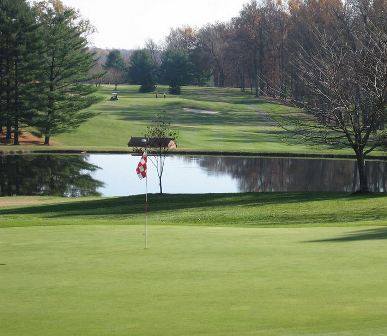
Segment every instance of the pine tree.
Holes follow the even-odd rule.
[[[115,86],[115,90],[117,90],[117,87],[118,83],[123,81],[125,76],[125,70],[126,66],[123,58],[119,50],[114,50],[110,51],[105,62],[104,67],[110,74],[110,76],[114,81]]]
[[[6,25],[6,13],[3,8],[4,4],[2,2],[0,5],[0,140],[3,135],[3,129],[6,124],[7,120],[6,113],[6,105],[5,107],[6,99],[6,37],[5,39],[6,34],[5,30],[7,26]]]
[[[157,81],[157,66],[153,60],[149,51],[145,49],[134,51],[130,60],[128,75],[131,83],[141,85],[139,92],[151,92],[155,90],[155,86]]]
[[[6,142],[10,142],[12,129],[14,134],[14,144],[19,144],[20,125],[25,124],[30,125],[36,110],[36,106],[39,82],[37,79],[39,74],[41,45],[39,39],[38,26],[35,22],[33,12],[25,0],[5,0],[0,3],[0,42],[1,46],[0,61],[0,114],[1,126],[5,124],[7,131],[6,138]]]
[[[38,20],[42,27],[45,47],[44,60],[44,93],[45,105],[40,110],[39,116],[35,125],[41,134],[45,136],[45,144],[49,145],[51,136],[75,129],[93,115],[89,112],[83,110],[99,100],[93,93],[97,90],[91,85],[85,83],[89,78],[89,72],[96,63],[94,54],[89,51],[87,37],[92,29],[88,21],[83,20],[75,9],[65,7],[60,0],[41,1],[35,5]]]
[[[164,54],[162,60],[161,70],[164,81],[169,84],[169,92],[172,94],[180,94],[182,85],[188,84],[192,81],[193,75],[193,64],[190,62],[188,53],[186,51],[177,49],[168,49]]]

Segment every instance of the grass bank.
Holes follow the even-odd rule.
[[[346,226],[379,226],[387,224],[387,195],[379,194],[360,196],[352,196],[348,194],[334,193],[247,193],[241,194],[167,195],[162,196],[155,194],[149,196],[149,222],[160,225],[199,226],[260,227],[289,227]],[[41,225],[45,226],[75,224],[80,225],[107,224],[137,225],[143,223],[144,217],[144,196],[105,198],[87,198],[73,199],[49,197],[0,197],[0,227],[27,226]]]

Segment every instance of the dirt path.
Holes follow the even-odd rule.
[[[19,143],[22,145],[43,145],[44,141],[43,138],[34,135],[28,132],[24,131],[19,136]],[[5,142],[5,134],[1,134],[0,137],[0,144],[4,144]],[[54,141],[50,140],[50,144],[54,145],[59,143]],[[10,142],[11,145],[13,142],[13,135]]]
[[[43,144],[42,139],[28,132],[22,132],[19,136],[19,140],[20,144]],[[2,134],[0,135],[1,143],[3,143],[5,142],[5,134]],[[10,142],[11,144],[13,141],[13,134]]]

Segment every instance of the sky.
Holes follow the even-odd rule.
[[[242,7],[249,0],[109,0],[62,0],[64,4],[79,9],[83,17],[89,19],[97,30],[91,40],[92,44],[97,47],[111,49],[133,49],[143,47],[146,40],[151,38],[159,44],[168,34],[171,28],[175,28],[184,25],[189,25],[193,27],[200,27],[207,23],[212,23],[216,21],[225,21],[237,16]]]

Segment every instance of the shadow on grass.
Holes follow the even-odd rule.
[[[351,233],[344,236],[332,238],[318,240],[308,241],[309,242],[315,243],[336,242],[352,242],[356,241],[375,240],[382,240],[387,239],[387,228],[378,228],[376,229],[370,229],[351,232]]]
[[[337,200],[351,197],[347,194],[339,193],[245,193],[243,194],[203,194],[199,195],[171,194],[162,195],[154,194],[149,195],[149,207],[151,212],[175,211],[187,209],[203,208],[214,209],[217,207],[229,207],[238,206],[257,207],[269,205],[278,205],[285,204],[327,200]],[[144,212],[144,195],[137,196],[120,197],[96,200],[77,201],[51,205],[31,206],[18,208],[4,209],[0,209],[0,215],[23,215],[38,214],[42,217],[51,218],[57,218],[73,216],[94,216],[133,215]],[[380,195],[369,195],[365,196],[357,196],[356,199],[365,198],[383,197]]]
[[[222,109],[221,114],[215,114],[211,115],[198,113],[184,112],[184,108],[208,109],[213,110],[212,108],[191,103],[181,102],[168,102],[167,104],[161,105],[145,104],[141,106],[132,105],[125,107],[119,106],[112,108],[107,112],[105,111],[105,107],[99,111],[115,116],[122,121],[149,122],[155,114],[160,113],[164,111],[168,111],[168,117],[173,120],[174,124],[209,126],[218,125],[226,125],[249,126],[261,123],[269,127],[273,127],[272,123],[261,119],[254,111],[236,111],[232,110],[232,105],[228,110]]]
[[[272,123],[261,117],[254,110],[260,105],[268,104],[263,100],[255,99],[248,95],[241,94],[236,96],[234,91],[210,89],[200,90],[193,90],[187,89],[183,95],[179,96],[173,96],[167,99],[157,100],[146,94],[129,94],[122,97],[129,99],[126,104],[115,104],[101,105],[97,108],[100,112],[114,115],[121,120],[130,121],[148,122],[151,117],[156,113],[160,113],[166,110],[175,123],[179,123],[193,125],[220,125],[218,123],[231,125],[246,126],[252,125],[258,122],[264,123],[268,126],[273,126]],[[208,110],[221,110],[221,113],[212,115],[184,112],[183,108],[194,108]],[[145,98],[139,105],[134,101],[130,102],[130,98]]]

